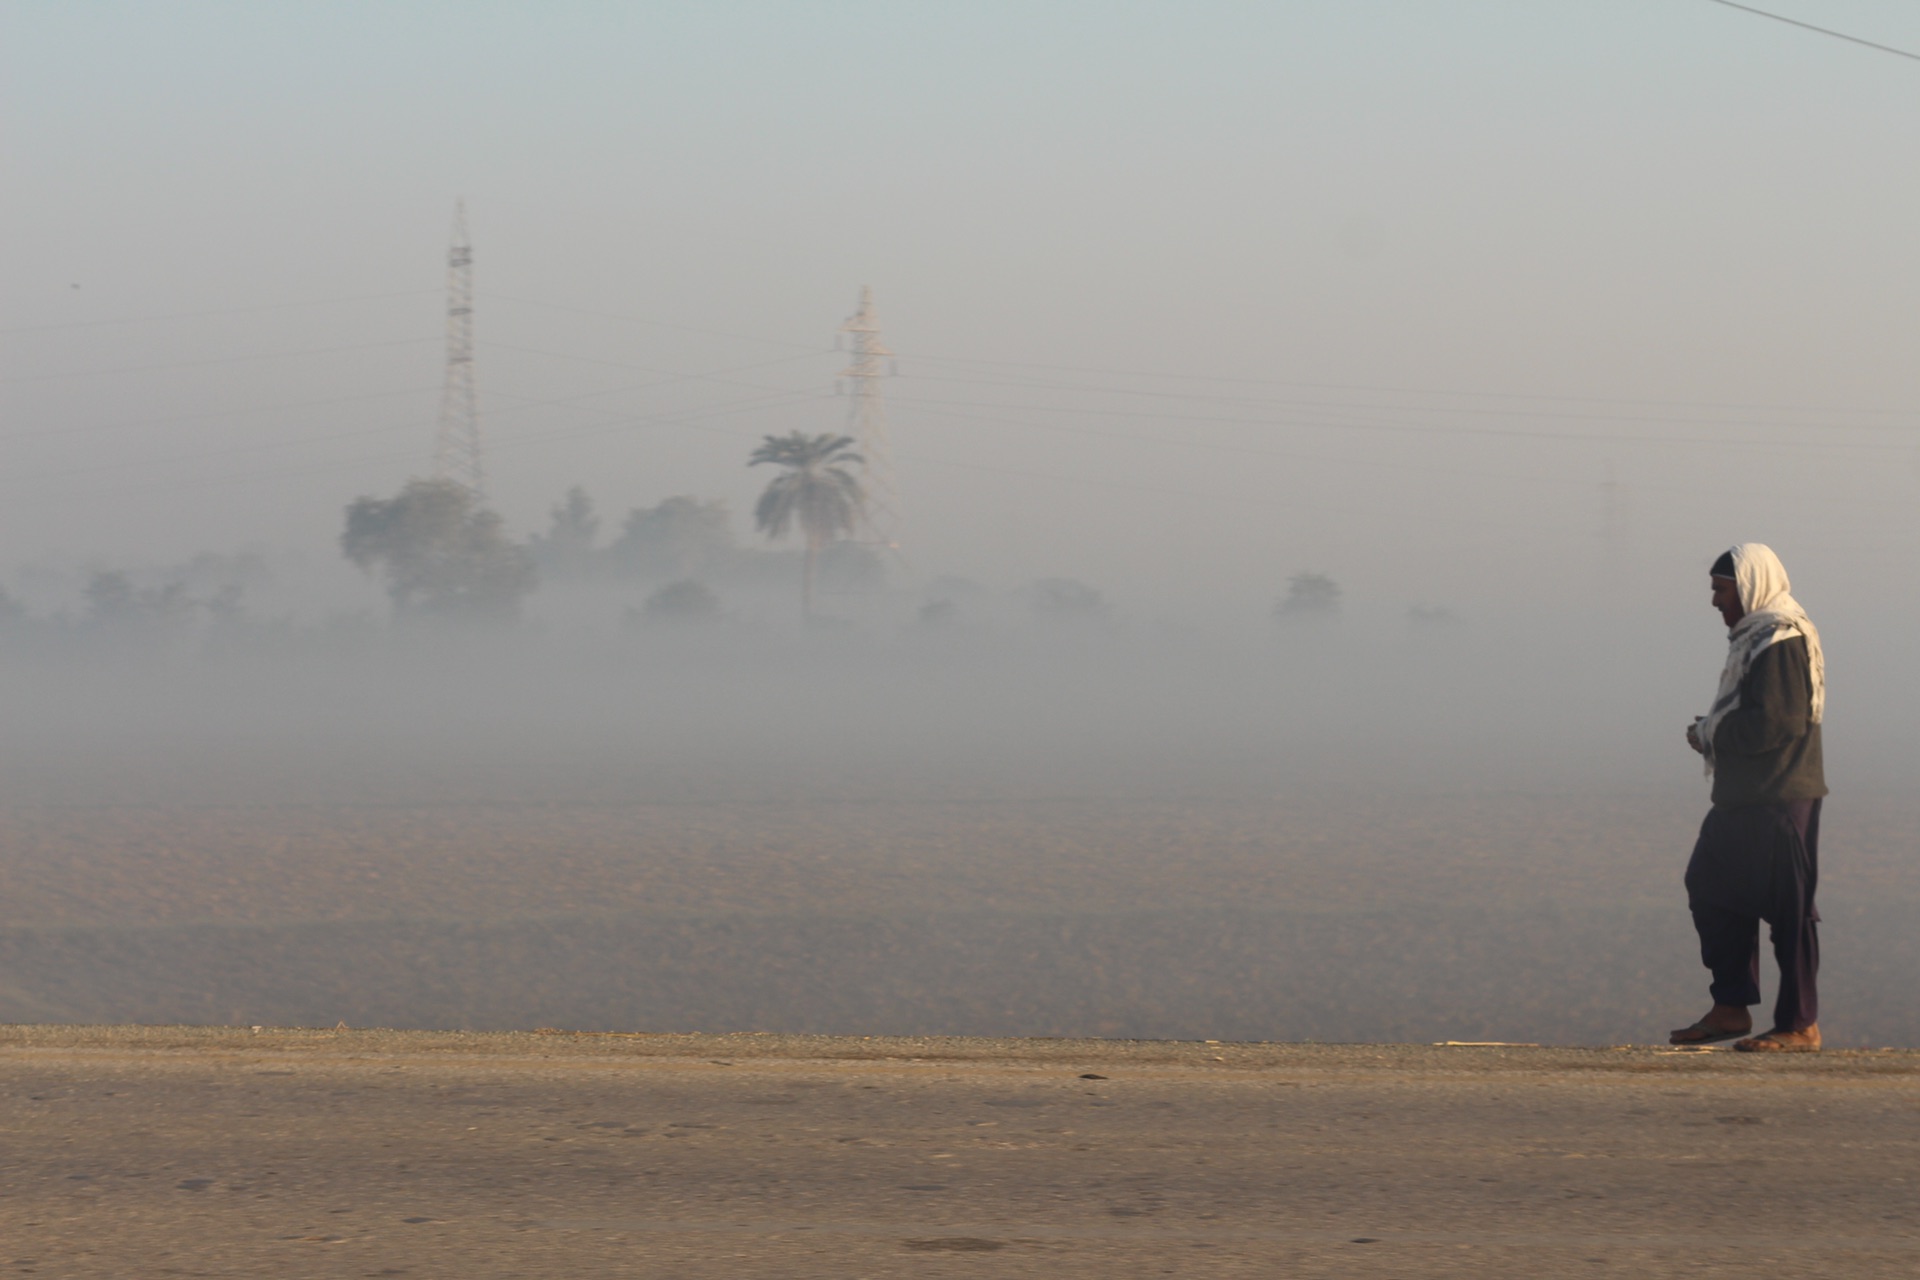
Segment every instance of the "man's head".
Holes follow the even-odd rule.
[[[1735,555],[1737,548],[1721,553],[1709,570],[1712,587],[1711,603],[1720,613],[1729,629],[1736,625],[1746,612],[1739,590]]]
[[[1712,588],[1711,605],[1720,612],[1726,626],[1730,629],[1737,625],[1747,612],[1741,602],[1736,578],[1715,573],[1709,576]]]

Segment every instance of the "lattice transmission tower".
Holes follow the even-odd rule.
[[[467,230],[463,199],[457,203],[451,232],[447,273],[447,336],[445,380],[433,457],[434,478],[457,482],[477,498],[485,496],[485,468],[473,369],[473,314],[472,251]]]
[[[840,332],[851,335],[853,360],[840,376],[851,380],[852,395],[848,430],[865,460],[864,485],[867,494],[865,521],[873,542],[898,552],[900,545],[900,514],[883,399],[879,383],[886,374],[881,362],[893,354],[882,342],[873,308],[871,287],[862,286],[857,312],[841,326]]]

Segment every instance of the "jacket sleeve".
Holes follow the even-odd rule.
[[[1776,750],[1810,731],[1811,685],[1805,641],[1797,636],[1768,646],[1754,661],[1740,687],[1740,705],[1723,719],[1715,733],[1714,748],[1718,755],[1757,755]]]

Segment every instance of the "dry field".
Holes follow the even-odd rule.
[[[452,663],[294,663],[0,674],[0,1021],[877,1034],[1066,1035],[1296,1041],[1483,1040],[1586,1044],[1658,1041],[1706,998],[1680,881],[1706,789],[1669,719],[1695,690],[1649,686],[1644,655],[1601,654],[1569,706],[1560,652],[1544,644],[1487,657],[1466,634],[1450,656],[1430,645],[1213,655],[1192,644],[1018,659],[956,653],[848,656],[835,635],[805,661],[773,651],[640,662],[631,655],[575,662],[553,647]],[[1920,967],[1920,795],[1860,780],[1912,757],[1839,725],[1823,853],[1827,1034],[1836,1045],[1920,1045],[1912,982]]]
[[[1369,797],[1319,794],[1288,798],[1104,796],[724,800],[466,798],[456,802],[9,804],[0,809],[0,1021],[613,1029],[871,1034],[1071,1035],[1321,1041],[1491,1039],[1556,1043],[1646,1042],[1698,1009],[1704,988],[1678,883],[1699,799],[1506,794]],[[1831,802],[1823,869],[1828,1037],[1837,1044],[1920,1044],[1920,1012],[1908,997],[1920,954],[1910,923],[1920,896],[1912,843],[1920,802],[1887,796]]]

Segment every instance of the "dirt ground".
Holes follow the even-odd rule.
[[[0,1029],[0,1268],[19,1276],[528,1276],[1440,1276],[1719,1275],[1910,1276],[1920,1267],[1913,1181],[1920,1166],[1920,1054],[1889,1052],[1759,1060],[1726,1052],[1063,1041],[11,1027]]]

